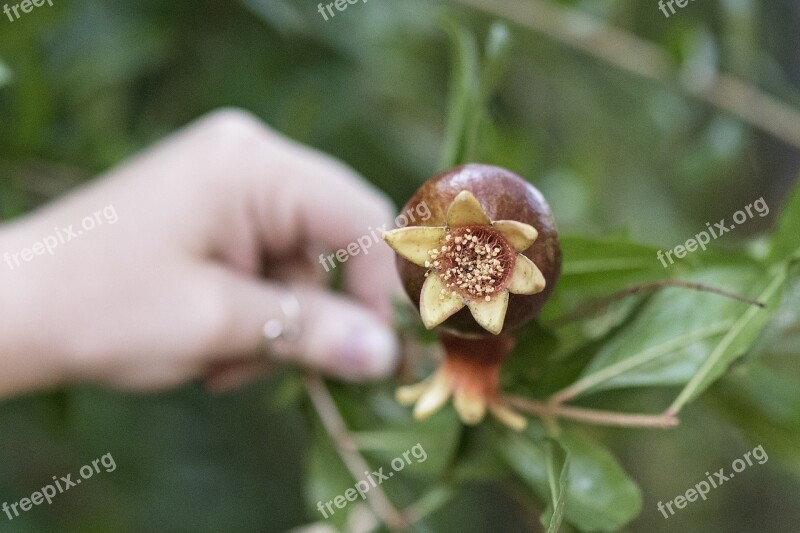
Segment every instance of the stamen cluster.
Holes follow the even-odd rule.
[[[441,291],[440,299],[445,299],[448,290],[455,294],[461,294],[472,299],[491,300],[491,296],[502,289],[510,271],[508,263],[508,245],[501,236],[488,229],[474,230],[470,228],[453,228],[446,236],[441,246],[428,251],[429,260],[424,265],[437,271],[444,282],[446,288]]]

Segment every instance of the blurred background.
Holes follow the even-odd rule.
[[[527,2],[384,0],[356,3],[326,22],[312,0],[116,0],[55,0],[12,22],[0,16],[0,218],[10,220],[88,180],[180,126],[219,106],[242,106],[288,136],[329,152],[347,162],[401,204],[438,168],[445,129],[451,50],[439,17],[445,11],[482,35],[510,4],[513,47],[506,74],[490,104],[492,122],[483,132],[479,159],[509,168],[538,185],[550,202],[562,234],[616,235],[668,249],[762,196],[771,208],[770,216],[754,218],[715,244],[725,247],[769,229],[798,172],[800,139],[793,113],[800,107],[800,2],[740,0],[692,2],[667,19],[654,0],[537,1],[543,10],[516,9]],[[305,410],[279,377],[224,397],[210,397],[198,385],[156,396],[132,396],[84,387],[14,399],[0,404],[0,501],[15,501],[106,453],[112,453],[118,467],[10,523],[0,514],[0,531],[135,532],[282,532],[318,519],[303,498],[309,433]],[[716,490],[708,502],[696,503],[665,521],[655,506],[684,492],[708,470],[723,467],[758,444],[739,425],[728,422],[743,394],[723,383],[687,411],[677,431],[597,430],[644,492],[644,510],[628,531],[735,532],[787,532],[800,528],[800,462],[772,461],[747,471],[747,478]],[[538,527],[505,489],[489,484],[467,489],[434,517],[431,531],[529,531]],[[600,36],[582,51],[579,36]],[[780,441],[789,449],[799,441],[792,433]]]

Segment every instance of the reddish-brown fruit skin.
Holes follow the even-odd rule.
[[[511,294],[502,333],[511,332],[536,316],[553,291],[561,271],[561,252],[556,227],[548,204],[538,190],[518,176],[503,168],[480,164],[467,164],[440,174],[426,181],[404,207],[402,211],[412,220],[416,208],[424,203],[432,214],[427,220],[419,221],[422,226],[445,226],[447,211],[457,194],[464,190],[471,192],[477,199],[491,220],[514,220],[531,225],[538,231],[539,236],[532,246],[522,253],[534,262],[540,269],[546,281],[545,289],[540,293],[533,295]],[[397,255],[397,267],[406,292],[418,309],[420,294],[424,282],[426,270]],[[473,319],[469,310],[465,307],[443,323],[442,327],[451,333],[469,336],[492,336]]]

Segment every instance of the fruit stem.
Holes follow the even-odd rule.
[[[622,413],[574,407],[548,402],[541,402],[518,396],[506,395],[503,399],[510,405],[522,411],[538,416],[546,421],[559,418],[573,420],[597,425],[632,428],[650,428],[669,429],[677,426],[679,422],[676,416],[669,413],[665,413],[658,415]]]
[[[357,445],[334,401],[326,384],[320,376],[310,372],[304,379],[304,383],[311,402],[326,431],[329,435],[338,453],[354,480],[361,479],[364,472],[371,471],[369,465],[357,449]],[[383,490],[378,486],[373,486],[367,494],[367,503],[375,515],[392,530],[408,530],[409,523],[405,516],[393,506]]]

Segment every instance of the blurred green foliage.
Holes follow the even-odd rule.
[[[544,327],[583,301],[640,282],[672,277],[698,280],[773,302],[768,312],[753,315],[745,304],[673,289],[619,303],[595,318],[559,328],[527,330],[503,375],[506,389],[540,398],[579,379],[675,339],[687,339],[680,349],[586,391],[585,406],[656,413],[670,403],[713,353],[718,357],[709,375],[691,394],[708,391],[683,412],[681,428],[671,431],[590,429],[569,425],[557,443],[534,421],[524,436],[512,435],[491,423],[464,430],[448,408],[426,423],[416,423],[391,398],[391,386],[332,386],[333,394],[366,457],[377,468],[419,441],[430,457],[385,487],[393,503],[428,508],[418,531],[459,531],[602,530],[713,532],[789,531],[800,519],[796,504],[800,483],[800,374],[797,369],[800,283],[786,261],[798,253],[799,193],[771,242],[759,236],[773,225],[797,171],[798,151],[677,89],[645,81],[512,23],[506,35],[490,16],[443,1],[368,2],[325,22],[313,3],[287,0],[195,1],[76,0],[37,10],[12,23],[0,17],[0,217],[8,221],[61,194],[200,115],[221,106],[245,107],[285,134],[342,158],[401,204],[442,162],[471,158],[508,167],[536,184],[550,201],[564,238],[565,273],[542,319]],[[0,516],[3,531],[122,532],[126,531],[217,532],[281,531],[320,519],[313,506],[353,485],[304,396],[299,376],[288,370],[262,384],[217,399],[196,386],[147,398],[83,387],[11,400],[0,406],[0,501],[13,501],[111,451],[119,467],[11,523]],[[790,104],[800,105],[800,53],[795,36],[800,10],[796,2],[695,2],[667,20],[653,3],[628,0],[559,2],[591,13],[666,50],[692,79],[708,75],[712,66],[734,74]],[[705,471],[726,465],[759,443],[771,460],[666,521],[655,508],[691,487]],[[772,210],[713,243],[715,250],[695,255],[666,272],[654,256],[762,196]],[[456,143],[453,130],[471,132]],[[697,340],[691,335],[706,328],[710,334]]]

